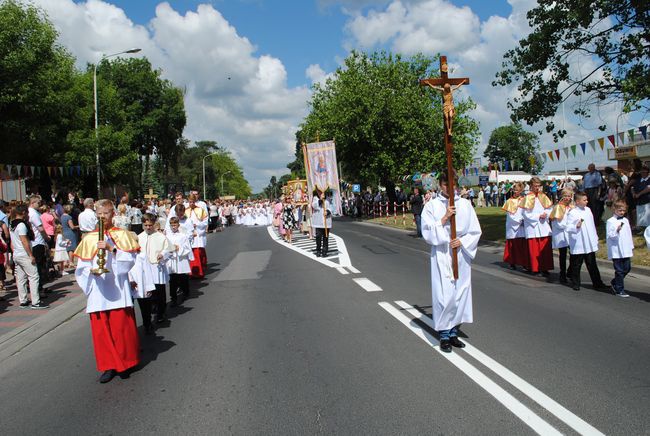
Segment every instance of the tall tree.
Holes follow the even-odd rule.
[[[44,165],[50,163],[59,147],[65,142],[67,131],[74,116],[74,107],[67,91],[73,87],[75,75],[74,59],[57,41],[58,34],[54,27],[47,19],[43,11],[34,6],[11,0],[0,1],[0,142],[3,146],[3,158],[6,162]]]
[[[534,157],[539,150],[539,145],[538,138],[535,134],[525,131],[520,124],[515,124],[517,123],[499,127],[492,131],[484,155],[491,163],[497,163],[503,167],[506,166],[505,162],[508,162],[508,166],[513,169],[521,170],[529,173],[536,174],[541,170],[543,164],[535,159],[531,160],[531,156]]]
[[[315,85],[310,103],[311,111],[302,124],[297,136],[302,141],[313,142],[319,135],[321,139],[336,139],[337,155],[346,179],[374,185],[379,183],[390,188],[401,176],[418,171],[440,170],[446,163],[443,140],[442,107],[440,94],[419,85],[418,79],[437,75],[435,58],[419,55],[406,59],[401,56],[382,52],[368,54],[352,51],[344,63],[324,85]],[[470,161],[478,139],[478,124],[466,114],[476,106],[470,99],[463,100],[456,97],[456,107],[454,163],[460,168]],[[297,149],[295,166],[297,170],[300,165],[301,151]]]
[[[574,0],[568,1],[538,0],[538,5],[526,14],[533,32],[519,42],[519,46],[505,54],[502,71],[497,74],[494,85],[507,86],[514,82],[518,84],[519,95],[509,102],[513,121],[525,121],[530,125],[546,119],[546,131],[562,137],[566,132],[559,129],[548,119],[554,116],[559,105],[573,95],[580,98],[572,110],[577,115],[588,117],[592,106],[614,102],[622,103],[625,112],[649,107],[650,85],[650,63],[647,58],[650,47],[650,3],[646,0]],[[588,67],[587,71],[571,68],[571,63],[576,61],[579,57],[588,57],[582,65]]]

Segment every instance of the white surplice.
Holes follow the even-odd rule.
[[[608,259],[612,259],[631,258],[633,255],[634,243],[630,226],[628,219],[624,217],[619,220],[616,215],[614,215],[608,219],[606,225]],[[620,226],[620,231],[618,230]]]
[[[580,208],[575,206],[571,211],[567,213],[568,217],[566,229],[569,236],[569,245],[571,254],[586,254],[598,251],[598,237],[592,213],[589,207]],[[577,227],[577,222],[582,222],[581,227]]]
[[[169,280],[169,274],[167,266],[167,262],[171,256],[173,248],[167,237],[163,234],[156,231],[149,235],[146,231],[139,234],[138,238],[140,246],[140,254],[143,258],[143,267],[149,269],[149,272],[153,278],[153,282],[158,285],[163,284],[167,284]],[[159,254],[163,259],[158,259]]]
[[[506,212],[505,235],[506,239],[525,238],[525,229],[523,223],[523,217],[521,208],[517,207],[514,213]]]
[[[568,222],[568,216],[570,211],[570,207],[568,207],[561,219],[555,219],[551,221],[552,233],[552,248],[557,249],[567,247],[569,246],[569,238],[568,234],[566,230]]]
[[[450,329],[463,323],[471,323],[473,319],[471,273],[471,263],[477,252],[478,244],[481,234],[481,228],[475,212],[470,202],[457,196],[455,200],[457,238],[461,240],[461,245],[458,249],[458,280],[454,280],[453,274],[450,241],[450,225],[448,221],[444,226],[441,221],[446,212],[448,205],[448,199],[443,196],[439,196],[425,204],[421,217],[422,223],[422,234],[425,241],[432,246],[430,256],[431,262],[432,306],[434,328],[438,331]]]
[[[166,235],[167,237],[173,245],[178,247],[178,250],[174,251],[167,263],[170,274],[187,274],[191,273],[190,265],[190,261],[194,259],[190,241],[186,234],[180,232],[172,232]]]
[[[544,208],[539,199],[535,198],[534,208],[530,209],[522,209],[522,214],[524,221],[525,235],[527,239],[547,237],[551,235],[551,229],[548,216],[551,214],[552,208]],[[540,214],[546,213],[547,217],[544,219],[540,219]]]
[[[187,218],[191,222],[193,229],[193,237],[191,243],[193,248],[205,248],[207,244],[207,239],[206,232],[208,225],[208,216],[209,215],[205,214],[203,219],[199,218],[196,211],[192,210]],[[203,210],[199,208],[195,210]]]
[[[96,312],[129,307],[133,307],[132,292],[128,274],[135,263],[136,253],[126,252],[118,249],[114,254],[110,248],[106,250],[106,267],[110,272],[98,276],[91,273],[91,269],[97,268],[97,254],[90,260],[85,260],[78,258],[77,266],[75,272],[75,277],[78,284],[87,297],[86,313]],[[105,239],[109,247],[115,246],[109,235],[105,235]]]

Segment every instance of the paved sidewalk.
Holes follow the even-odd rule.
[[[14,282],[7,286],[0,304],[0,362],[14,354],[41,337],[85,308],[85,299],[75,281],[72,273],[46,284],[44,287],[47,292],[42,300],[50,306],[48,309],[34,310],[30,308],[20,308],[16,287]]]

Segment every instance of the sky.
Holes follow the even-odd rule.
[[[493,128],[510,123],[506,97],[516,95],[516,88],[492,88],[491,83],[501,64],[504,53],[530,32],[525,15],[537,2],[533,0],[216,0],[209,1],[179,0],[164,2],[153,0],[30,0],[44,9],[60,34],[60,42],[76,57],[79,68],[98,61],[103,54],[115,53],[135,47],[143,50],[134,56],[146,56],[165,78],[186,90],[185,99],[188,122],[183,135],[192,141],[214,140],[232,152],[255,192],[260,192],[268,183],[271,176],[278,177],[288,172],[286,164],[294,159],[295,133],[307,113],[312,85],[332,74],[352,49],[369,51],[383,49],[410,55],[420,52],[428,55],[447,54],[454,76],[470,77],[472,85],[463,87],[462,97],[470,96],[479,105],[472,115],[480,122],[482,140],[475,156],[480,156]],[[621,111],[614,109],[599,112],[593,120],[566,119],[567,145],[604,136],[595,128],[604,122],[613,127]],[[602,164],[604,153],[594,153],[588,148],[587,155],[579,159],[567,159],[568,168],[585,167],[590,160]],[[619,118],[619,128],[623,130],[642,125],[641,115],[625,116]],[[549,134],[539,138],[542,150],[557,148]],[[562,169],[564,164],[548,162],[544,170]],[[563,123],[561,113],[554,119],[559,126]]]

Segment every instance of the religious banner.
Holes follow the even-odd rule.
[[[308,184],[310,189],[317,188],[322,191],[331,190],[335,214],[342,215],[338,170],[335,145],[334,141],[325,141],[323,142],[309,143],[305,145],[307,169],[306,169]]]
[[[287,182],[285,194],[291,197],[294,203],[298,205],[304,205],[308,204],[309,200],[307,180],[292,180]]]

